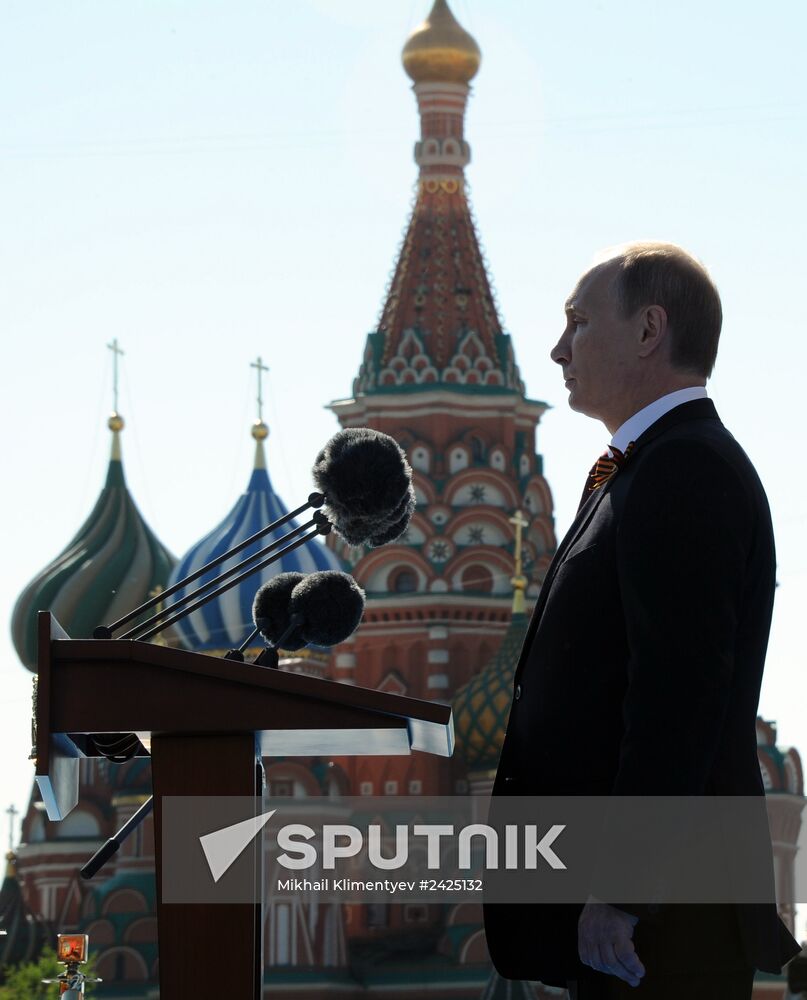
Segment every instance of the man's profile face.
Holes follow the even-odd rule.
[[[595,268],[583,275],[565,305],[566,326],[560,339],[550,353],[552,360],[561,365],[571,408],[588,416],[602,420],[608,426],[618,426],[626,389],[635,374],[636,323],[624,318],[614,286],[615,265],[606,263]]]

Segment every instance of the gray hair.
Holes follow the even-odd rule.
[[[652,305],[662,306],[667,315],[671,337],[670,360],[677,369],[708,378],[714,367],[722,324],[722,308],[719,293],[706,268],[695,258],[681,247],[674,244],[661,242],[636,242],[614,249],[599,266],[615,265],[614,286],[625,316],[631,316],[640,309]]]

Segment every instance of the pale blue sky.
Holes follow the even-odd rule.
[[[223,516],[247,481],[250,464],[253,376],[248,363],[260,352],[269,364],[269,471],[289,506],[308,493],[310,461],[337,425],[322,405],[349,392],[367,333],[374,325],[412,197],[418,116],[398,55],[408,32],[427,14],[428,0],[344,0],[143,2],[3,0],[0,39],[0,325],[5,356],[0,418],[7,475],[2,514],[4,568],[0,604],[7,622],[18,590],[70,539],[98,494],[106,463],[112,370],[104,344],[116,335],[125,349],[122,402],[126,475],[141,510],[165,544],[179,555]],[[724,338],[711,391],[720,413],[755,461],[769,492],[778,540],[780,582],[761,712],[779,723],[780,742],[807,750],[805,662],[801,624],[807,602],[803,446],[803,296],[807,82],[803,55],[807,10],[801,0],[700,0],[543,3],[538,0],[454,0],[453,9],[484,51],[466,122],[473,155],[467,178],[506,329],[511,333],[529,393],[552,404],[538,437],[561,534],[571,519],[583,476],[608,436],[602,427],[568,411],[561,379],[547,355],[562,326],[562,302],[596,248],[630,239],[652,237],[680,241],[710,266],[724,297]],[[5,763],[0,805],[28,797],[28,675],[19,665],[5,632],[0,663],[5,701],[0,749]]]

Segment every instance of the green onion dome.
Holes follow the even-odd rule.
[[[20,885],[16,875],[15,854],[9,851],[6,855],[6,870],[4,879],[0,888],[0,930],[5,932],[0,938],[0,985],[4,979],[4,970],[19,964],[35,961],[52,935],[51,930],[41,917],[29,911],[24,901]]]
[[[71,638],[90,638],[96,626],[112,622],[165,586],[176,560],[157,538],[145,522],[127,488],[121,459],[120,436],[124,423],[119,414],[113,413],[107,422],[112,434],[112,447],[106,482],[91,513],[68,546],[25,587],[14,606],[11,625],[13,642],[22,663],[30,670],[36,670],[37,611],[49,609]]]
[[[456,744],[455,755],[464,760],[470,772],[480,772],[495,769],[499,760],[512,699],[514,674],[528,626],[528,616],[522,612],[513,614],[510,624],[498,651],[490,663],[457,691],[452,702]]]

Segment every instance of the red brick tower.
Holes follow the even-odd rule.
[[[436,0],[428,18],[410,37],[403,50],[403,66],[413,81],[421,122],[421,136],[414,149],[419,172],[416,202],[376,331],[370,334],[352,396],[330,405],[343,427],[368,426],[389,433],[404,447],[415,472],[418,506],[407,533],[397,542],[375,550],[336,546],[369,596],[365,620],[355,639],[336,649],[334,677],[349,683],[446,701],[492,658],[510,623],[515,513],[526,516],[524,560],[528,600],[535,597],[555,546],[551,496],[536,449],[536,428],[547,405],[526,397],[509,336],[502,330],[468,200],[464,173],[471,153],[464,136],[464,111],[481,56],[476,42],[456,21],[444,0]],[[356,794],[450,794],[467,786],[461,761],[438,763],[416,754],[409,758],[343,760]]]

